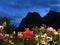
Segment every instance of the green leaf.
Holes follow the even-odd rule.
[[[33,32],[38,33],[39,28],[36,26],[37,27],[33,27],[32,30]]]
[[[7,24],[6,21],[2,24],[5,28]]]

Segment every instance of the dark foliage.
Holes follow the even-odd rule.
[[[10,21],[7,17],[0,17],[0,25],[2,25],[6,20],[7,27],[9,25]]]
[[[15,26],[11,26],[10,24],[10,20],[6,17],[0,17],[0,25],[2,25],[6,20],[6,27],[4,27],[4,31],[5,29],[6,33],[10,33],[9,34],[13,32],[14,31],[18,32],[17,31],[17,27]]]
[[[6,33],[10,34],[14,31],[18,32],[17,31],[17,27],[15,26],[8,26],[6,29]]]

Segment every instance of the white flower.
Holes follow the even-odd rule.
[[[16,34],[15,30],[14,32],[13,30],[13,34]]]
[[[38,35],[34,35],[36,36],[34,37],[37,42],[38,39]]]
[[[48,41],[52,41],[52,37],[47,37]]]
[[[4,29],[4,26],[0,25],[0,29]]]
[[[46,39],[48,37],[46,33],[43,35],[41,36]]]
[[[13,38],[12,34],[11,36],[10,34],[10,38]]]
[[[43,36],[46,37],[47,37],[47,36],[46,32]]]
[[[9,37],[9,34],[5,34],[5,37]]]
[[[54,28],[50,27],[51,30],[54,30],[52,29]]]
[[[54,32],[54,34],[58,34],[58,32]]]
[[[38,35],[35,35],[35,37],[38,37]]]

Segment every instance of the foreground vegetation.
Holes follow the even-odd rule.
[[[25,31],[24,32],[18,32],[16,36],[16,31],[13,31],[12,33],[8,34],[6,32],[4,29],[5,24],[4,25],[0,25],[0,43],[1,45],[28,45],[29,44],[29,45],[60,45],[60,29],[58,29],[58,31],[55,30],[53,27],[47,27],[46,29],[45,26],[41,26],[39,29],[37,26],[36,27],[32,27],[32,29],[31,30],[29,28],[25,28]],[[5,23],[5,22],[4,22]],[[31,31],[32,30],[32,31]]]

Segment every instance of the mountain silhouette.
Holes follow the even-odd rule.
[[[30,28],[31,30],[31,28],[36,26],[40,27],[41,26],[43,22],[41,17],[39,13],[35,12],[31,13],[33,12],[29,12],[25,18],[23,18],[19,26],[19,30],[24,31],[25,28]]]
[[[32,29],[30,28],[37,26],[39,27],[44,23],[47,27],[50,26],[56,29],[60,28],[60,12],[58,12],[50,10],[48,14],[42,18],[39,13],[35,12],[31,13],[33,12],[29,12],[26,17],[22,19],[21,23],[19,25],[19,29],[18,27],[19,31],[21,31],[19,30],[24,31],[24,29],[28,27],[28,28]]]
[[[57,12],[50,10],[48,14],[47,15],[43,17],[44,21],[47,26],[51,26],[56,29],[60,28],[60,12]]]

